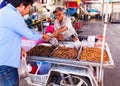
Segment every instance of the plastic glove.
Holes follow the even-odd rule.
[[[36,41],[36,45],[46,42],[42,39],[41,39]]]

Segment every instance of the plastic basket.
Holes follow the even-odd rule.
[[[48,74],[44,75],[40,75],[31,74],[27,75],[30,77],[25,78],[25,79],[29,85],[38,86],[44,86],[48,76]]]
[[[51,65],[48,63],[47,62],[36,62],[38,66],[38,67],[36,71],[35,74],[32,74],[30,73],[28,74],[28,77],[25,79],[29,85],[33,85],[33,86],[44,86],[47,79],[48,75],[47,71],[50,71],[50,68],[51,66],[48,66],[48,65]],[[39,75],[38,73],[40,72],[40,69],[41,69],[41,74]],[[46,68],[46,70],[43,70],[43,68],[48,67],[48,68]],[[48,64],[48,65],[47,65]]]

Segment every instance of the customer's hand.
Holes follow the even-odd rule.
[[[21,57],[27,57],[27,55],[26,51],[22,48],[21,49]]]
[[[42,38],[46,41],[48,41],[52,38],[46,34],[45,35],[44,33]]]

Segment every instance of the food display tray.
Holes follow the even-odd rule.
[[[61,46],[58,46],[52,53],[50,57],[48,58],[55,58],[64,59],[68,60],[66,59],[73,60],[77,60],[79,53],[79,49],[77,50],[77,54],[75,55],[78,55],[74,58],[70,58],[69,56],[67,57],[68,56],[62,57],[63,56],[59,57],[54,57],[53,54],[58,50],[59,51],[59,49]],[[71,53],[66,53],[69,54]],[[62,50],[61,52],[63,52]],[[63,47],[64,46],[62,46],[62,47]],[[69,48],[70,50],[70,47]],[[58,52],[58,53],[59,53],[59,52]]]
[[[27,54],[30,56],[44,56],[42,57],[48,56],[49,57],[52,52],[53,52],[56,47],[57,46],[52,46],[52,45],[47,43],[43,43],[39,45],[37,45],[29,50],[28,52],[27,50]]]
[[[64,53],[67,54],[65,55],[65,58],[64,57],[62,57],[63,55],[60,55],[61,57],[55,57],[55,56],[52,56],[58,50],[58,53],[59,53],[59,49],[58,48],[63,47],[63,50],[65,49],[65,51],[68,51],[66,49],[68,49],[69,48],[70,51],[71,51],[70,48],[75,48],[75,45],[74,42],[61,42],[61,43],[59,43],[59,45],[57,45],[55,49],[53,49],[52,53],[49,56],[47,55],[46,56],[48,56],[50,58],[52,57],[52,58],[60,58],[60,59],[71,59],[71,60],[77,60],[78,54],[79,53],[79,49],[76,49],[75,52],[76,53],[76,50],[77,50],[77,54],[76,55],[75,58],[70,58],[70,54],[69,53]],[[43,44],[37,45],[37,46],[40,46],[43,45],[43,46],[49,46],[49,47],[52,46],[52,44],[48,44],[48,43],[42,43]],[[41,55],[36,55],[36,56],[39,56],[39,57],[46,57]],[[60,50],[61,54],[62,54],[63,51],[62,50]],[[35,56],[35,54],[29,56]],[[80,47],[79,45],[78,47]],[[33,49],[34,47],[32,48]],[[73,50],[74,51],[74,49]],[[68,57],[67,56],[68,55]],[[53,45],[54,46],[54,45]],[[65,47],[65,48],[64,48]],[[29,52],[29,51],[28,51]],[[43,51],[44,52],[44,51]],[[70,52],[71,53],[71,52]]]
[[[63,59],[59,58],[51,57],[49,57],[34,56],[28,56],[27,60],[38,61],[44,61],[52,63],[64,65],[75,66],[79,67],[80,66],[91,66],[100,67],[101,65],[101,63],[100,62],[96,62],[82,61],[78,60],[66,59],[61,58]],[[114,62],[112,56],[110,52],[110,50],[106,42],[106,50],[108,54],[110,61],[106,63],[103,63],[103,68],[113,68],[114,66]],[[80,50],[78,56],[79,58],[80,55]]]
[[[102,65],[103,63],[103,67],[114,67],[114,62],[112,56],[110,52],[110,50],[107,43],[105,45],[105,49],[108,55],[109,61],[110,62],[103,62]],[[101,62],[85,61],[81,60],[80,61],[80,56],[83,48],[82,46],[81,49],[80,48],[78,59],[80,62],[81,63],[88,65],[96,66],[100,66],[101,65]]]

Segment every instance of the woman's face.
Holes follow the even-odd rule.
[[[58,21],[62,21],[64,16],[64,13],[62,12],[56,12],[55,14],[57,20],[58,18]]]
[[[31,5],[26,6],[20,13],[23,15],[21,16],[24,16],[29,13],[29,12]]]

